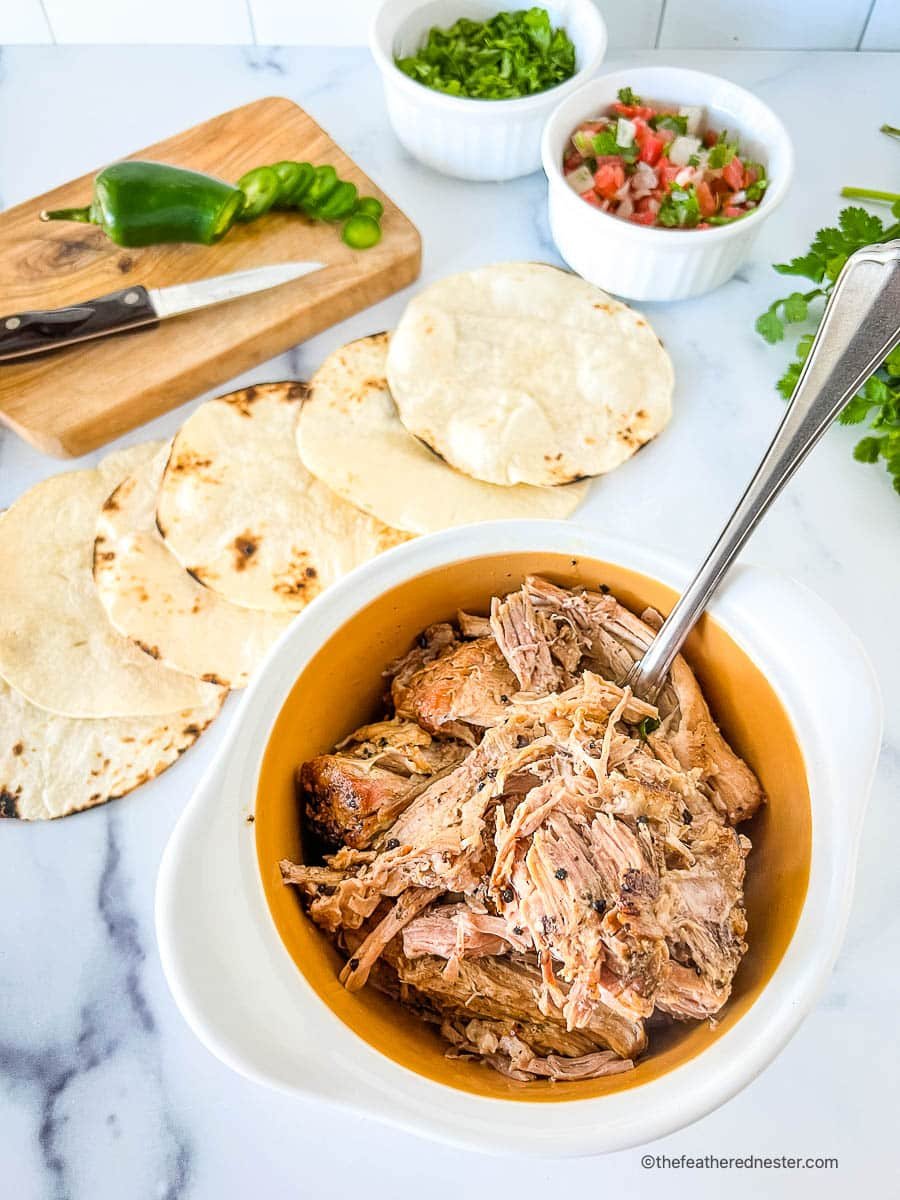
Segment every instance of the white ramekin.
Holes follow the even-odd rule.
[[[491,101],[454,97],[432,90],[412,80],[395,66],[394,57],[413,55],[432,26],[448,27],[461,17],[484,21],[498,12],[532,8],[530,2],[497,4],[497,0],[386,0],[377,12],[370,30],[370,47],[383,78],[387,107],[397,138],[417,160],[445,174],[474,181],[502,181],[535,172],[541,165],[541,135],[546,119],[556,104],[596,72],[604,57],[608,40],[606,26],[593,0],[550,0],[544,4],[555,27],[564,26],[575,47],[577,72],[571,79],[546,92],[520,99]]]
[[[728,80],[693,70],[665,67],[633,68],[600,76],[561,101],[549,118],[542,139],[542,158],[549,185],[548,198],[550,228],[559,252],[572,269],[592,283],[612,293],[633,300],[668,301],[702,294],[724,284],[745,260],[763,223],[772,215],[786,194],[793,172],[793,146],[781,121],[759,98]],[[736,134],[751,160],[764,162],[771,182],[757,210],[732,224],[701,231],[648,228],[597,210],[581,199],[565,181],[562,165],[565,144],[579,123],[604,112],[625,85],[651,100],[703,107],[712,126]]]
[[[819,997],[840,946],[851,903],[861,824],[880,746],[882,715],[877,679],[858,641],[824,601],[783,575],[750,566],[735,567],[709,607],[717,622],[765,674],[791,719],[807,767],[813,832],[808,890],[796,929],[778,967],[750,1009],[719,1040],[689,1061],[645,1085],[593,1099],[532,1104],[481,1097],[439,1084],[402,1067],[356,1035],[319,996],[297,968],[271,920],[260,877],[251,817],[262,758],[274,721],[300,672],[330,637],[383,592],[418,575],[474,556],[546,551],[616,563],[683,591],[692,571],[661,553],[564,521],[503,521],[452,529],[405,543],[355,570],[318,598],[292,623],[269,653],[243,697],[225,741],[171,835],[161,863],[156,896],[156,927],[162,965],[177,1005],[199,1038],[223,1063],[261,1084],[369,1117],[442,1141],[496,1153],[566,1156],[604,1153],[653,1140],[699,1119],[742,1089],[779,1053]],[[841,705],[822,704],[822,695],[838,692]]]

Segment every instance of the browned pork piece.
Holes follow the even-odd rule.
[[[587,1079],[629,1068],[646,1046],[644,1022],[653,1015],[684,1020],[711,1017],[726,1003],[747,942],[742,881],[750,842],[732,828],[762,803],[762,790],[751,770],[725,742],[687,665],[678,659],[657,710],[619,684],[653,636],[657,613],[638,618],[605,592],[569,591],[532,577],[516,593],[493,601],[489,618],[460,613],[457,625],[432,625],[388,672],[394,718],[366,728],[300,770],[309,821],[340,849],[319,865],[281,864],[285,881],[299,886],[312,919],[336,939],[349,958],[340,978],[349,989],[376,985],[440,1027],[453,1055],[478,1059],[515,1079]]]
[[[431,733],[453,736],[475,746],[484,730],[502,723],[506,717],[511,696],[518,690],[518,683],[493,638],[485,637],[457,645],[424,665],[410,677],[402,667],[402,676],[394,679],[392,690],[396,714],[417,722]]]
[[[328,846],[346,845],[360,850],[370,846],[378,834],[389,828],[414,798],[431,780],[444,774],[460,762],[468,748],[456,741],[437,741],[427,732],[411,722],[395,719],[363,726],[343,742],[333,754],[321,755],[303,764],[298,777],[300,795],[307,824]]]

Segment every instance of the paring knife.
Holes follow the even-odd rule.
[[[75,344],[139,328],[155,327],[161,320],[272,288],[321,269],[325,264],[313,261],[275,264],[162,288],[131,287],[74,305],[50,310],[25,312],[0,318],[0,363],[46,353]]]

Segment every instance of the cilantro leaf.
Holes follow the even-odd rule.
[[[783,340],[785,332],[783,323],[777,315],[774,306],[757,318],[755,325],[756,330],[771,345]]]
[[[661,129],[673,131],[676,135],[684,135],[687,133],[688,121],[688,117],[670,113],[663,113],[657,114],[649,119],[649,124],[653,129],[657,130]]]
[[[802,294],[798,292],[794,292],[783,301],[783,310],[785,321],[792,323],[797,323],[806,320],[808,313],[808,302],[806,297]]]
[[[853,455],[856,460],[863,463],[875,463],[878,459],[881,450],[883,439],[871,436],[867,436],[860,440],[854,448]]]
[[[663,199],[657,215],[658,223],[666,227],[693,228],[699,223],[701,216],[699,202],[694,185],[683,187],[673,186]]]
[[[825,273],[825,262],[815,251],[810,251],[805,255],[794,258],[789,263],[775,264],[774,269],[781,274],[788,275],[797,275],[805,277],[817,282],[821,281]]]
[[[653,733],[659,728],[661,723],[659,719],[650,717],[644,717],[638,724],[637,728],[641,740],[646,741],[649,734]]]
[[[618,90],[617,96],[620,103],[627,106],[640,106],[642,102],[641,97],[636,94],[630,87],[624,87]]]
[[[618,155],[627,163],[633,163],[637,161],[640,151],[636,143],[628,147],[623,147],[618,144],[616,138],[617,134],[616,126],[601,130],[593,137],[593,148],[596,156],[607,156]]]
[[[715,144],[710,148],[707,161],[710,168],[715,169],[723,168],[729,164],[737,154],[738,148],[737,142],[728,142],[728,132],[723,130],[719,135]]]

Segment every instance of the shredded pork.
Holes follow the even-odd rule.
[[[754,774],[726,743],[686,662],[677,660],[657,708],[638,699],[620,682],[654,636],[658,614],[637,617],[606,592],[568,591],[540,578],[529,578],[517,592],[493,600],[489,617],[466,613],[424,631],[408,654],[387,670],[389,714],[299,769],[304,819],[328,849],[320,865],[281,863],[284,881],[299,888],[311,919],[335,939],[347,958],[340,979],[349,990],[375,985],[438,1026],[453,1056],[476,1059],[518,1081],[589,1079],[629,1069],[647,1047],[646,1021],[709,1019],[726,1003],[747,942],[742,881],[750,842],[733,827],[754,814],[765,798]]]

